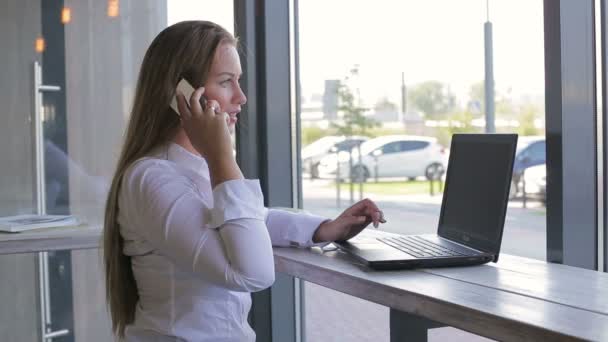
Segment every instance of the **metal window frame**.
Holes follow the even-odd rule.
[[[295,108],[292,102],[295,82],[292,78],[293,56],[290,50],[293,46],[293,1],[276,0],[234,1],[235,21],[235,32],[239,38],[241,47],[240,52],[243,70],[242,83],[243,90],[248,96],[248,103],[243,109],[240,124],[236,131],[237,159],[245,177],[259,179],[265,199],[265,205],[269,207],[298,207],[298,194],[296,180],[294,176],[298,171],[294,143],[293,134],[297,127],[295,123]],[[299,282],[291,276],[277,274],[275,284],[269,289],[252,294],[253,304],[250,316],[250,322],[256,333],[258,341],[299,341],[300,324],[299,309]]]
[[[547,260],[590,269],[598,269],[598,223],[597,128],[595,38],[594,32],[595,16],[593,0],[544,0],[545,57],[546,130],[547,152]]]
[[[608,69],[606,65],[608,53],[608,47],[607,43],[608,31],[607,23],[608,13],[607,0],[596,0],[596,8],[599,8],[599,28],[596,22],[596,29],[600,31],[600,45],[599,49],[600,58],[595,58],[600,64],[599,76],[601,83],[601,99],[598,103],[601,107],[599,111],[602,139],[601,149],[602,167],[600,174],[602,193],[600,197],[602,201],[600,208],[602,208],[602,224],[598,229],[598,269],[608,273],[608,223],[608,191],[608,145],[606,139],[608,135],[608,119],[607,115],[608,97]],[[598,20],[598,14],[595,19]]]

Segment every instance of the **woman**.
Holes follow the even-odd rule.
[[[143,60],[126,137],[107,201],[104,232],[104,249],[107,295],[114,331],[118,337],[131,341],[254,341],[256,336],[246,321],[251,302],[249,293],[267,288],[274,282],[274,265],[271,245],[306,247],[319,243],[352,238],[372,221],[376,227],[381,219],[379,210],[371,200],[360,201],[333,220],[305,214],[298,214],[264,208],[258,180],[245,180],[233,155],[230,136],[246,98],[239,85],[241,70],[235,37],[212,22],[191,21],[179,23],[165,29],[152,42]],[[174,88],[182,76],[194,85],[201,85],[188,100]],[[175,94],[180,116],[168,106]],[[202,108],[199,100],[203,95],[208,99],[206,108]]]

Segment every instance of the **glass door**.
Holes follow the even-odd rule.
[[[67,190],[64,186],[67,179],[65,159],[58,158],[53,153],[66,150],[65,76],[64,29],[59,17],[52,14],[61,13],[63,1],[24,1],[8,0],[0,18],[3,28],[0,34],[0,42],[5,51],[0,58],[2,71],[0,99],[3,124],[0,128],[0,148],[3,161],[0,165],[0,215],[5,216],[30,213],[64,214],[69,212]],[[71,260],[69,251],[8,256],[0,258],[0,271],[3,275],[4,285],[0,290],[0,301],[18,309],[18,315],[3,314],[1,333],[5,340],[42,340],[71,341],[73,327],[71,285]]]

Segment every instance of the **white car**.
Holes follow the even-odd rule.
[[[538,165],[545,164],[546,158],[546,145],[544,136],[522,136],[518,138],[516,153],[513,168],[513,173],[511,187],[510,198],[514,198],[521,195],[523,191],[522,185],[524,172],[529,168]]]
[[[523,174],[523,187],[525,191],[526,196],[534,197],[539,199],[544,202],[546,201],[546,164],[542,164],[526,168]]]
[[[352,136],[348,137],[342,136],[325,136],[302,148],[301,154],[302,166],[303,172],[310,174],[311,178],[318,178],[318,168],[320,160],[324,157],[332,153],[343,151],[347,151],[356,146],[369,139],[368,137],[362,136]]]
[[[421,136],[397,135],[387,135],[368,140],[360,145],[361,155],[359,159],[358,148],[353,148],[352,161],[352,169],[349,160],[350,156],[348,152],[326,156],[319,162],[319,173],[322,178],[336,178],[337,170],[339,163],[339,178],[342,180],[351,178],[355,181],[365,181],[369,178],[380,177],[405,177],[411,180],[424,175],[427,179],[442,177],[447,163],[447,154],[445,149],[437,142],[437,138]]]

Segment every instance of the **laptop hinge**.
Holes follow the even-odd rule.
[[[437,234],[440,238],[444,239],[456,244],[467,248],[472,249],[479,252],[490,254],[492,254],[491,252],[469,246],[457,241],[445,237],[438,234]],[[496,256],[495,257],[496,259]]]

